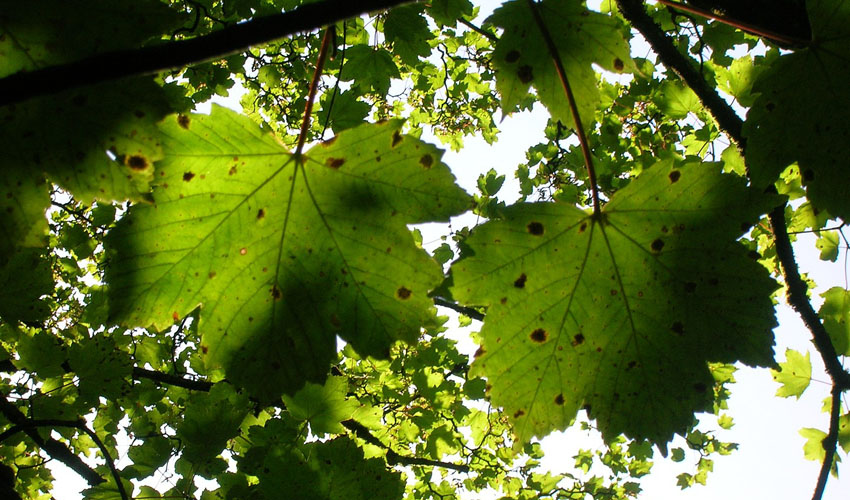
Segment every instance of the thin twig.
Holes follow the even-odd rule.
[[[582,125],[575,99],[567,78],[559,52],[538,10],[535,0],[526,0],[543,37],[556,68],[567,98],[575,123],[580,145],[587,168],[593,203],[594,214],[598,215],[601,211],[596,175],[588,140]]]
[[[133,76],[150,75],[206,61],[218,59],[243,51],[250,47],[311,30],[370,12],[384,10],[406,3],[411,0],[326,0],[307,4],[285,13],[254,19],[227,27],[206,35],[190,39],[162,43],[158,45],[99,54],[77,61],[27,72],[20,72],[0,79],[0,106],[23,101],[39,96],[49,95],[84,86],[107,82]]]
[[[500,41],[498,36],[475,25],[463,18],[459,18],[458,22],[469,28],[475,32],[480,34],[494,43]]]
[[[485,316],[483,313],[474,308],[460,305],[456,303],[440,297],[434,297],[433,301],[435,305],[445,307],[453,310],[471,318],[476,320],[483,321]]]
[[[750,33],[792,46],[805,46],[809,44],[809,41],[774,32],[765,28],[747,23],[730,17],[693,6],[684,4],[673,0],[657,0],[659,3],[678,10],[694,14],[723,23]]]
[[[131,376],[135,379],[139,379],[143,378],[164,384],[185,388],[186,389],[206,392],[210,391],[213,385],[211,382],[186,378],[177,375],[173,375],[137,367],[133,367]]]
[[[296,157],[301,155],[306,139],[310,124],[313,105],[319,81],[321,77],[330,41],[333,37],[333,29],[332,27],[325,30],[318,56],[315,69],[309,89],[300,131],[296,148],[294,153]]]
[[[826,483],[833,465],[837,447],[839,434],[840,402],[842,391],[834,384],[831,393],[832,398],[831,405],[829,430],[827,436],[823,439],[822,443],[825,453],[825,455],[818,478],[812,500],[821,500],[825,489]]]
[[[342,425],[353,432],[356,436],[373,445],[386,450],[387,462],[391,465],[399,464],[402,465],[416,465],[436,467],[440,467],[466,473],[470,472],[470,468],[466,465],[427,459],[416,457],[409,457],[400,455],[376,438],[366,427],[352,419],[341,421]]]

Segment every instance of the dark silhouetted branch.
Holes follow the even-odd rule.
[[[267,42],[308,31],[369,12],[385,10],[411,0],[325,0],[306,4],[288,12],[255,19],[227,27],[204,36],[133,49],[98,54],[82,60],[27,72],[21,72],[0,79],[0,106],[5,105],[84,86],[107,82],[129,77],[153,74],[227,56]]]

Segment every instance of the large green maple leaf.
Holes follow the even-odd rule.
[[[847,195],[847,173],[850,168],[846,147],[850,138],[850,127],[846,119],[850,112],[850,98],[847,91],[847,83],[850,79],[850,3],[843,0],[816,0],[807,2],[813,37],[810,47],[782,56],[760,75],[752,88],[759,94],[748,114],[744,131],[748,137],[747,161],[754,183],[764,185],[773,182],[787,165],[798,161],[807,194],[812,203],[835,216],[850,219],[850,199]]]
[[[588,10],[584,3],[573,0],[545,0],[538,3],[537,8],[550,30],[550,34],[559,53],[585,127],[592,125],[595,109],[600,100],[597,75],[592,66],[596,64],[607,70],[615,72],[632,71],[634,67],[621,27],[615,18]],[[497,9],[487,21],[505,30],[493,51],[492,62],[497,72],[496,86],[502,97],[501,107],[505,113],[513,112],[528,95],[530,86],[534,85],[539,99],[556,119],[571,127],[575,125],[557,71],[544,39],[526,0],[513,0]]]
[[[453,296],[463,303],[488,306],[480,348],[470,374],[487,377],[492,401],[506,409],[520,442],[569,426],[581,407],[588,410],[607,440],[624,433],[633,438],[647,438],[663,446],[675,433],[687,430],[695,412],[711,408],[714,382],[706,363],[739,361],[756,366],[772,363],[774,315],[770,295],[776,286],[766,271],[736,240],[744,229],[777,201],[754,194],[740,177],[721,174],[716,165],[687,165],[676,169],[670,161],[656,164],[615,195],[598,216],[561,203],[520,204],[506,209],[504,219],[483,224],[466,240],[473,254],[453,264]]]
[[[406,224],[443,220],[470,207],[469,197],[456,185],[437,148],[400,134],[400,121],[353,128],[297,158],[247,118],[216,106],[210,116],[196,115],[167,120],[162,127],[164,158],[157,166],[153,205],[135,205],[108,237],[111,318],[127,325],[164,328],[201,304],[202,351],[210,368],[224,368],[229,379],[250,389],[255,395],[275,397],[282,392],[292,393],[308,381],[323,381],[336,350],[336,335],[351,343],[361,354],[385,356],[394,340],[416,340],[421,326],[433,315],[427,293],[441,281],[440,266],[416,246]]]

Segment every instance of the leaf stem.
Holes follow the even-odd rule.
[[[301,155],[309,129],[314,101],[317,90],[319,80],[321,77],[330,42],[333,37],[333,27],[329,27],[325,31],[320,48],[313,76],[310,85],[308,95],[297,144],[295,151],[296,158]]]
[[[583,128],[575,99],[567,78],[559,52],[544,21],[539,12],[535,0],[527,0],[530,9],[555,65],[560,80],[565,92],[575,123],[580,145],[587,168],[593,203],[593,209],[594,215],[598,215],[601,211],[596,175],[588,140]]]
[[[809,41],[778,33],[759,26],[754,25],[720,14],[715,13],[695,6],[687,5],[677,1],[671,0],[657,0],[659,3],[675,9],[697,15],[720,22],[758,36],[763,37],[791,46],[803,47],[809,44]]]

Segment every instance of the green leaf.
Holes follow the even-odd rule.
[[[673,119],[681,119],[686,117],[689,113],[701,110],[702,106],[699,99],[693,91],[678,80],[665,80],[658,88],[657,93],[653,96],[653,100],[662,112],[663,112]]]
[[[353,91],[346,91],[338,94],[331,102],[330,93],[322,97],[322,108],[319,114],[319,120],[323,123],[328,120],[328,112],[330,112],[329,124],[334,133],[338,133],[346,129],[362,124],[364,120],[369,113],[371,108],[368,103],[357,100],[357,93]]]
[[[218,107],[210,114],[169,120],[163,125],[165,158],[159,165],[153,205],[135,205],[108,236],[108,278],[112,317],[126,325],[154,325],[160,331],[201,304],[200,323],[202,346],[208,368],[225,368],[228,379],[267,399],[294,392],[307,381],[323,381],[336,351],[337,334],[363,355],[386,356],[394,340],[415,341],[421,325],[430,320],[432,304],[427,295],[442,279],[440,268],[423,250],[417,249],[405,224],[443,220],[469,207],[469,197],[456,186],[437,148],[400,134],[400,122],[361,126],[313,148],[302,158],[293,158],[272,136],[264,134],[249,119]]]
[[[468,0],[431,0],[426,6],[426,11],[435,21],[439,26],[456,27],[458,19],[465,17],[471,17],[473,14],[473,4]]]
[[[50,312],[48,305],[41,300],[42,296],[50,293],[54,287],[53,273],[49,262],[45,259],[40,250],[30,249],[22,249],[14,254],[9,260],[0,267],[0,316],[6,321],[13,323],[20,321],[29,322],[40,322],[47,318]],[[26,272],[26,279],[21,279],[22,269]]]
[[[22,169],[10,168],[13,163],[0,170],[0,211],[3,215],[0,219],[0,230],[4,236],[0,241],[0,263],[5,264],[11,259],[17,250],[23,248],[42,248],[46,245],[48,228],[45,212],[49,204],[49,186],[44,177]],[[4,139],[0,138],[0,144]]]
[[[838,442],[841,447],[845,453],[850,453],[850,413],[846,413],[839,417]]]
[[[435,37],[428,28],[427,20],[421,15],[422,9],[421,5],[407,5],[392,9],[387,15],[384,22],[384,33],[388,42],[393,44],[393,52],[398,55],[404,64],[414,65],[418,62],[420,57],[427,57],[432,52],[428,41]]]
[[[811,381],[811,364],[810,353],[806,352],[805,356],[800,352],[790,349],[785,349],[786,360],[779,363],[780,370],[771,370],[774,380],[782,386],[777,391],[775,396],[784,397],[789,397],[794,396],[799,399]]]
[[[624,433],[631,437],[649,439],[660,445],[690,427],[694,412],[711,408],[714,383],[706,362],[739,362],[762,366],[772,364],[772,328],[776,323],[769,295],[776,286],[763,268],[734,240],[763,211],[777,202],[748,189],[739,176],[721,174],[717,165],[688,165],[675,169],[670,161],[657,164],[615,194],[598,217],[562,203],[516,205],[505,210],[505,220],[483,224],[465,241],[475,254],[457,261],[452,268],[454,297],[464,303],[487,306],[487,316],[482,331],[483,345],[469,375],[486,375],[491,386],[490,397],[512,419],[519,444],[569,425],[580,408],[588,409],[606,440]]]
[[[582,3],[569,0],[544,0],[536,5],[548,28],[559,53],[585,128],[591,127],[596,106],[601,100],[597,84],[597,76],[591,65],[596,64],[609,71],[617,72],[632,71],[634,66],[629,54],[629,47],[615,18],[588,10]],[[547,108],[555,119],[572,128],[575,123],[554,64],[527,2],[520,0],[514,0],[502,4],[487,21],[505,30],[494,48],[492,61],[497,77],[496,86],[502,98],[501,106],[504,114],[512,113],[527,96],[531,85],[535,88],[539,99]]]
[[[840,287],[832,287],[820,296],[824,298],[824,302],[819,310],[819,315],[838,355],[850,356],[850,291],[844,289]]]
[[[400,77],[398,69],[389,52],[382,48],[375,48],[365,45],[355,45],[347,50],[346,56],[347,60],[341,72],[341,80],[346,81],[352,81],[366,92],[373,91],[380,94],[386,94],[389,89],[391,79]]]
[[[125,379],[130,379],[132,364],[128,353],[118,348],[113,338],[104,334],[97,334],[83,342],[71,344],[68,355],[68,363],[73,371],[78,375],[80,396],[86,401],[97,402],[99,396],[104,396],[110,399],[117,399],[126,385]]]
[[[803,447],[805,459],[820,462],[825,458],[826,453],[822,443],[827,434],[819,429],[811,428],[802,428],[799,432],[800,435],[807,439]]]
[[[820,260],[835,262],[838,258],[840,247],[839,235],[835,232],[831,231],[824,231],[819,234],[815,244],[816,248],[820,251]]]
[[[781,56],[760,75],[754,85],[754,91],[760,93],[747,116],[744,133],[748,136],[747,160],[754,183],[761,185],[772,183],[787,165],[798,161],[808,197],[814,205],[844,219],[850,218],[850,204],[846,195],[846,173],[850,165],[844,146],[850,139],[850,130],[844,117],[850,115],[850,99],[846,99],[846,82],[850,80],[850,45],[846,42],[850,34],[850,3],[843,0],[814,0],[807,3],[814,41],[808,48]]]
[[[291,415],[296,419],[309,421],[313,433],[318,435],[330,433],[335,434],[343,433],[346,429],[339,423],[351,418],[360,407],[359,401],[347,397],[348,383],[346,377],[332,376],[326,380],[324,385],[308,383],[293,396],[284,396],[283,399]]]
[[[183,457],[193,463],[200,464],[218,455],[224,448],[228,440],[238,435],[240,425],[248,413],[247,396],[236,393],[230,384],[223,382],[214,385],[208,393],[194,393],[187,404],[183,419],[177,426],[177,432],[184,446]]]

